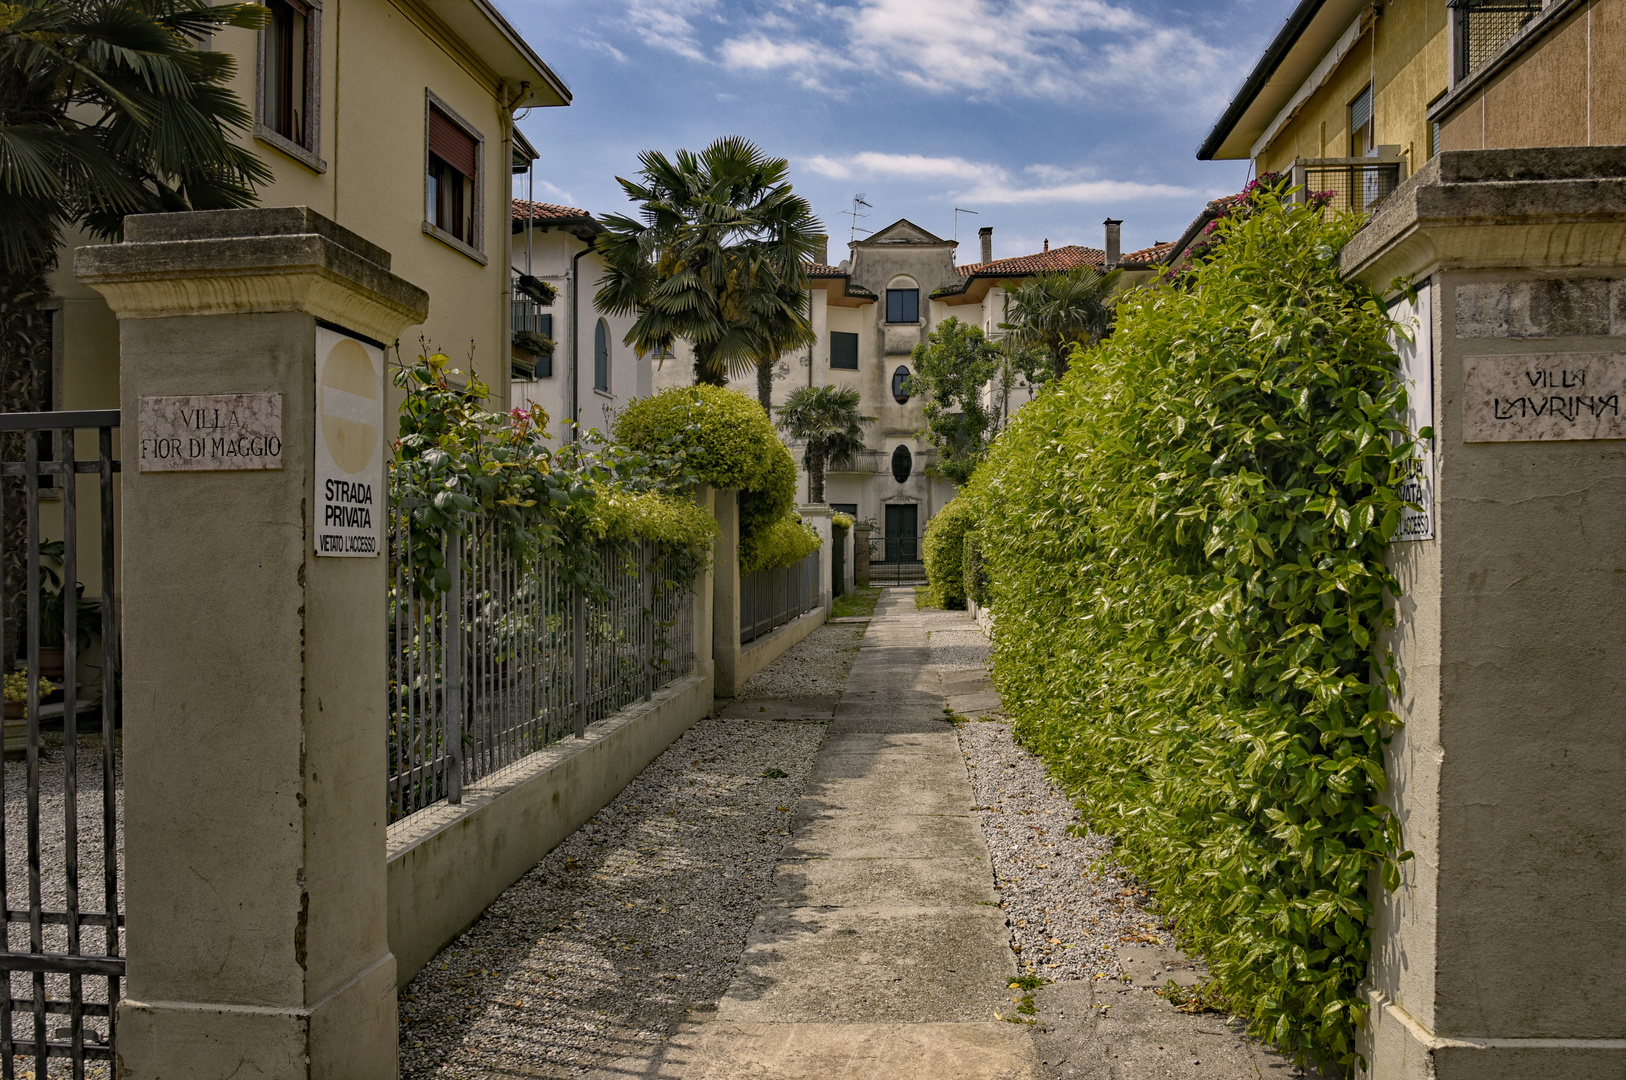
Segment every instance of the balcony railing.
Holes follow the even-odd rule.
[[[1362,158],[1343,158],[1299,159],[1292,165],[1292,186],[1298,190],[1297,198],[1302,201],[1322,197],[1328,212],[1353,211],[1368,213],[1394,190],[1405,177],[1405,160],[1398,158]]]
[[[515,377],[530,378],[551,375],[554,344],[551,312],[547,310],[552,304],[551,288],[526,275],[515,273],[512,279],[511,302],[512,343],[517,353],[532,359],[527,361],[517,354],[514,361]]]
[[[1466,78],[1496,56],[1513,37],[1543,9],[1543,0],[1450,0],[1449,7],[1454,10],[1457,53],[1457,80]]]

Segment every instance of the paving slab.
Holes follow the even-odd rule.
[[[673,1038],[661,1070],[653,1075],[660,1080],[948,1080],[1032,1080],[1037,1061],[1031,1041],[1021,1028],[1000,1022],[966,1023],[732,1023],[717,1021],[693,1026]]]
[[[944,857],[917,859],[888,857],[868,859],[843,858],[839,859],[813,858],[781,862],[774,870],[775,902],[791,907],[848,905],[855,906],[959,905],[968,904],[997,907],[997,897],[980,858]]]

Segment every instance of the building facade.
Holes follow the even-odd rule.
[[[491,387],[498,408],[508,403],[510,319],[508,256],[515,110],[569,104],[569,90],[487,0],[456,0],[434,4],[406,0],[269,0],[271,23],[266,29],[220,28],[206,47],[233,55],[238,72],[231,88],[254,114],[253,127],[237,137],[269,166],[273,178],[257,191],[260,206],[307,206],[390,252],[394,272],[431,293],[428,319],[398,344],[409,362],[423,345],[446,352],[459,368],[473,368]],[[50,404],[59,409],[118,407],[118,325],[103,298],[73,278],[73,250],[88,240],[80,235],[71,240],[51,281],[57,309]]]
[[[877,418],[867,429],[867,447],[850,465],[828,471],[825,500],[833,507],[871,523],[890,560],[916,562],[926,524],[957,491],[955,484],[935,475],[936,452],[925,437],[924,402],[909,391],[913,350],[949,317],[977,327],[994,340],[1002,336],[1010,291],[1031,276],[1089,265],[1101,269],[1122,265],[1130,282],[1147,277],[1172,244],[1121,255],[1118,250],[1119,221],[1106,222],[1104,248],[1066,246],[1003,261],[992,259],[992,227],[980,230],[980,261],[967,264],[956,263],[957,242],[939,237],[903,218],[850,244],[848,258],[833,266],[822,255],[810,268],[809,312],[816,338],[814,345],[781,358],[775,369],[771,397],[777,407],[798,387],[829,385],[857,388],[863,414]],[[687,385],[692,379],[691,365],[681,353],[652,373],[655,387]],[[756,396],[755,373],[731,378],[732,387]],[[1031,398],[1032,387],[1016,385],[1009,406],[1012,412]]]
[[[604,230],[601,222],[584,209],[515,199],[512,213],[511,262],[516,284],[513,302],[512,377],[511,399],[514,406],[539,405],[549,414],[549,432],[562,442],[571,438],[572,425],[608,433],[617,411],[631,399],[649,395],[653,391],[652,372],[658,362],[678,367],[674,358],[659,359],[641,354],[625,341],[635,317],[602,312],[593,299],[606,269],[603,257],[593,246],[594,238]],[[525,291],[526,277],[546,284],[554,295],[539,300]]]

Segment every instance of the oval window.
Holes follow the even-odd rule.
[[[892,393],[896,401],[900,404],[906,403],[910,399],[909,384],[910,370],[905,366],[901,366],[896,369],[892,379]]]
[[[912,455],[908,447],[900,444],[894,451],[891,462],[891,471],[896,481],[901,484],[908,480],[912,472]]]

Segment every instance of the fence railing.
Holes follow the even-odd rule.
[[[463,788],[630,705],[693,669],[693,594],[660,573],[671,554],[653,542],[602,546],[588,566],[589,586],[572,585],[556,562],[540,555],[517,556],[506,548],[489,522],[476,522],[466,537],[447,537],[440,551],[451,578],[449,590],[426,595],[412,586],[418,570],[403,536],[406,521],[399,509],[391,515],[389,617],[390,707],[388,804],[392,821],[443,800],[460,802]]]
[[[792,621],[820,604],[819,569],[822,552],[816,551],[791,566],[756,571],[741,577],[740,618],[740,639],[742,644],[755,640]]]
[[[1402,179],[1403,161],[1394,159],[1352,158],[1324,158],[1320,159],[1302,159],[1293,164],[1291,183],[1300,192],[1296,197],[1301,200],[1320,195],[1328,195],[1327,210],[1369,212],[1398,187]]]
[[[0,438],[7,459],[0,469],[0,561],[12,568],[21,549],[21,595],[0,595],[0,610],[12,610],[26,653],[24,698],[7,704],[5,756],[22,756],[26,764],[0,770],[0,799],[5,805],[0,847],[0,1074],[13,1077],[22,1058],[32,1058],[33,1076],[47,1077],[49,1058],[65,1059],[48,1074],[85,1077],[86,1062],[114,1058],[116,1011],[125,970],[120,880],[118,646],[113,599],[116,560],[114,497],[120,463],[114,455],[113,434],[121,423],[119,410],[0,414]],[[59,539],[43,542],[42,488],[59,500],[51,525]],[[80,516],[87,509],[96,517],[99,535],[82,538],[95,557],[81,560]],[[80,573],[99,575],[100,599],[83,597]],[[79,665],[99,659],[99,680],[85,680]],[[93,437],[76,443],[77,430]]]
[[[872,586],[927,584],[922,553],[922,541],[920,537],[895,535],[885,537],[871,536],[869,543],[869,581]]]
[[[1451,0],[1449,7],[1455,9],[1456,19],[1458,79],[1466,78],[1496,56],[1502,49],[1544,6],[1543,0]]]

